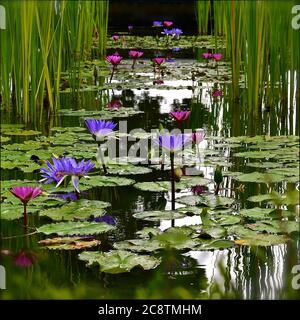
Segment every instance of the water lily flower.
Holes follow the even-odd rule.
[[[222,59],[222,54],[220,53],[215,53],[217,54],[213,54],[212,57],[214,60],[218,61]]]
[[[173,47],[172,50],[173,53],[181,51],[181,48],[179,47]]]
[[[23,204],[27,204],[30,200],[35,198],[42,194],[42,190],[39,188],[34,188],[29,186],[25,186],[23,187],[14,187],[10,189],[10,192],[15,196],[21,200]]]
[[[34,188],[29,186],[25,186],[23,187],[14,187],[10,189],[10,192],[15,196],[20,199],[23,204],[24,208],[24,225],[26,228],[27,224],[27,204],[30,200],[35,198],[42,194],[43,191],[39,188]]]
[[[172,30],[174,29],[168,30],[170,29],[164,29],[163,32],[160,33],[167,35],[171,35],[169,36],[173,35],[173,34]]]
[[[16,266],[25,267],[29,267],[33,265],[37,259],[37,258],[36,254],[30,251],[21,250],[14,258],[14,263]]]
[[[153,141],[164,149],[172,153],[176,152],[182,149],[182,147],[190,141],[190,139],[189,135],[185,134],[172,135],[164,134],[165,135],[161,135],[156,139]]]
[[[156,27],[162,27],[163,25],[164,24],[160,21],[153,21],[153,25],[151,26]]]
[[[183,33],[182,29],[176,28],[174,28],[170,30],[172,35],[177,38],[179,38],[182,33],[183,35]]]
[[[67,157],[63,157],[60,159],[52,158],[53,166],[48,160],[47,163],[48,169],[42,168],[41,169],[43,179],[41,181],[47,184],[53,182],[53,181],[57,182],[56,188],[64,181],[67,176],[70,176],[73,185],[75,190],[80,194],[79,185],[79,179],[82,177],[87,177],[86,175],[94,166],[90,159],[89,161],[82,160],[81,162],[77,163],[75,159]]]
[[[197,129],[196,132],[192,133],[192,141],[197,144],[201,143],[204,139],[205,137],[205,133],[204,129]]]
[[[211,59],[213,57],[212,53],[203,53],[202,56],[204,59]]]
[[[113,100],[109,102],[109,104],[108,102],[106,106],[111,109],[118,109],[122,107],[122,104],[120,100]]]
[[[173,118],[180,122],[185,120],[189,118],[191,112],[189,111],[173,111],[175,112],[170,112],[169,115]]]
[[[116,66],[120,63],[123,58],[122,56],[118,55],[118,53],[115,53],[115,54],[107,56],[106,59],[106,60],[114,66]]]
[[[133,29],[133,26],[132,25],[128,25],[128,29],[130,33]]]
[[[95,135],[97,138],[101,138],[107,135],[113,131],[113,130],[117,125],[117,124],[111,121],[100,120],[92,119],[85,119],[85,123],[87,127],[91,134]]]
[[[129,51],[129,55],[132,59],[133,58],[132,70],[133,69],[134,69],[135,64],[137,59],[141,57],[144,53],[140,51],[132,50]]]
[[[213,90],[212,96],[214,97],[218,97],[222,96],[222,92],[219,90],[215,90],[214,92]]]
[[[111,225],[115,225],[117,224],[117,220],[114,216],[106,215],[104,216],[98,217],[93,219],[94,222],[104,222]]]
[[[159,66],[165,61],[165,58],[163,57],[156,57],[152,59],[153,62]]]
[[[113,67],[111,75],[109,82],[111,82],[112,79],[116,68],[119,64],[121,61],[123,57],[115,53],[115,54],[107,56],[106,59],[109,62],[113,65]]]
[[[120,36],[119,38],[119,35],[114,35],[113,34],[112,39],[115,41],[119,40]]]
[[[173,25],[173,22],[171,21],[163,21],[164,26],[169,27]]]

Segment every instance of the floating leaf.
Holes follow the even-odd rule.
[[[201,250],[218,250],[227,249],[233,247],[235,244],[235,242],[229,240],[217,239],[218,240],[214,240],[204,241],[200,243],[200,244],[193,248],[194,251]]]
[[[8,130],[4,129],[6,130],[1,130],[2,133],[6,135],[15,136],[13,135],[20,136],[27,136],[38,135],[42,133],[40,131],[28,130],[17,129],[13,130],[7,129]]]
[[[144,227],[143,229],[136,232],[136,235],[140,237],[140,238],[144,238],[148,239],[152,237],[161,233],[163,232],[158,228],[148,227]]]
[[[22,205],[19,205],[2,203],[0,205],[0,219],[10,220],[14,220],[22,218],[24,213],[24,209]],[[28,206],[27,209],[27,213],[33,213],[37,212],[40,208],[31,206]]]
[[[85,221],[81,222],[64,222],[48,224],[42,226],[37,229],[37,231],[48,235],[51,234],[56,234],[61,236],[72,235],[89,235],[98,234],[110,231],[115,228],[114,227],[106,223],[88,222]]]
[[[256,220],[258,220],[271,219],[270,214],[270,213],[274,212],[275,209],[273,208],[269,209],[256,207],[255,208],[247,209],[243,209],[239,212],[241,216]]]
[[[284,178],[282,175],[272,174],[262,173],[256,172],[252,172],[254,173],[248,173],[240,175],[234,178],[235,179],[238,181],[245,182],[264,183],[274,183],[281,182],[285,179]]]
[[[106,208],[110,206],[110,203],[101,201],[89,200],[83,199],[68,203],[58,208],[47,209],[40,212],[40,216],[46,216],[52,219],[57,221],[62,220],[66,221],[73,220],[85,220],[91,218],[102,216],[106,213]]]
[[[237,240],[235,240],[235,243],[239,245],[250,246],[271,246],[276,245],[283,244],[289,241],[289,238],[285,236],[278,235],[262,234],[256,234],[256,235],[250,238],[244,238]]]
[[[77,237],[60,237],[56,238],[53,238],[42,240],[38,242],[40,244],[45,248],[52,250],[79,250],[89,248],[100,245],[101,241],[93,239],[89,239]]]
[[[94,252],[86,251],[79,254],[79,259],[88,262],[88,266],[96,264],[100,264],[100,271],[102,272],[114,274],[129,272],[135,267],[139,267],[145,270],[149,270],[154,269],[160,264],[161,260],[154,257],[144,255],[140,255],[132,253],[127,251],[118,250],[112,250],[108,252]]]
[[[258,159],[262,158],[263,159],[268,159],[275,158],[276,156],[276,154],[272,154],[268,151],[247,151],[245,152],[235,153],[234,156],[237,157],[253,158]]]
[[[113,247],[118,250],[128,250],[136,252],[153,252],[162,249],[162,247],[159,241],[155,240],[143,239],[133,239],[131,240],[127,240],[115,243]]]
[[[133,214],[133,217],[137,219],[140,219],[150,221],[170,220],[175,219],[181,218],[185,217],[185,215],[177,211],[143,211],[145,212],[141,212]]]
[[[269,200],[278,198],[277,197],[277,195],[272,193],[273,194],[261,194],[254,196],[249,197],[247,200],[251,202],[263,202]]]
[[[154,182],[140,182],[135,184],[134,187],[138,189],[143,191],[158,192],[169,192],[167,191],[171,190],[171,185],[170,181],[158,181]]]
[[[224,207],[226,208],[231,206],[235,201],[233,198],[230,198],[221,196],[217,196],[213,194],[204,194],[206,195],[192,196],[187,196],[181,197],[177,199],[176,198],[177,202],[193,206],[197,205],[201,205],[206,206],[212,208],[220,208]]]
[[[130,164],[128,165],[109,165],[108,169],[108,173],[110,174],[125,175],[132,175],[147,174],[152,172],[153,171],[149,168],[138,166],[130,165]]]
[[[258,223],[250,224],[245,225],[252,230],[263,232],[279,234],[286,233],[300,232],[300,226],[299,222],[293,221],[283,221],[278,220],[274,221],[262,221]]]
[[[131,179],[121,177],[103,176],[92,176],[88,178],[90,179],[86,179],[82,181],[82,184],[93,187],[109,187],[124,186],[128,186],[134,184],[135,181]]]

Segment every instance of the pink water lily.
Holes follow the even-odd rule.
[[[203,53],[202,56],[204,59],[210,59],[214,56],[210,53]]]
[[[173,25],[173,22],[171,21],[163,21],[164,26],[169,27]]]
[[[27,186],[23,187],[14,187],[10,189],[10,192],[15,196],[21,200],[23,204],[27,204],[30,200],[35,198],[42,194],[42,190],[39,188],[35,188]]]
[[[222,58],[222,54],[220,53],[216,53],[212,55],[212,58],[217,61],[221,60]]]
[[[26,251],[22,250],[14,257],[14,263],[16,266],[25,267],[29,267],[33,265],[36,262],[37,258],[36,254],[30,251]]]
[[[117,54],[113,54],[115,55],[110,55],[106,57],[106,60],[114,66],[116,66],[120,63],[123,58],[123,57]]]
[[[156,57],[152,59],[153,62],[159,66],[165,61],[165,58],[163,57]]]
[[[24,225],[26,228],[27,224],[27,212],[26,208],[27,204],[30,200],[35,198],[42,194],[43,191],[39,188],[36,188],[28,186],[23,186],[25,187],[14,187],[10,189],[10,192],[15,196],[22,201],[24,208]]]
[[[108,102],[106,106],[111,109],[118,109],[122,107],[122,104],[120,100],[113,100],[109,102],[109,104]]]
[[[113,34],[112,39],[115,41],[119,40],[120,37],[118,35],[114,35]]]
[[[141,57],[144,53],[140,51],[132,50],[130,50],[129,53],[128,53],[131,58],[136,59]]]
[[[212,96],[214,97],[218,97],[222,96],[222,92],[219,90],[215,90],[214,92],[213,90]]]
[[[153,81],[154,86],[155,85],[159,85],[164,84],[164,81],[160,79],[157,79]]]
[[[189,111],[174,111],[176,112],[171,112],[169,113],[171,117],[172,117],[178,121],[183,121],[189,118],[191,112]]]
[[[205,137],[205,133],[204,129],[197,129],[196,132],[192,133],[192,140],[193,142],[198,144],[202,142],[203,141]]]

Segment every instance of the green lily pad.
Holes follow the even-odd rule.
[[[57,238],[53,238],[42,240],[41,239],[38,243],[40,244],[45,248],[52,250],[80,250],[100,245],[101,243],[99,240],[82,238],[78,237],[59,237]]]
[[[86,251],[79,254],[79,259],[88,262],[87,266],[95,265],[96,264],[100,265],[100,271],[106,273],[115,274],[129,272],[134,268],[137,267],[141,268],[145,270],[149,270],[154,269],[160,264],[161,260],[157,258],[144,255],[140,255],[132,253],[128,251],[116,250],[112,250],[108,252],[94,252]]]
[[[1,131],[4,135],[15,136],[29,136],[38,135],[42,133],[40,131],[30,130],[14,129],[15,130],[10,129],[6,129],[8,130],[1,130]]]
[[[11,138],[10,137],[0,136],[0,144],[6,143],[7,142],[11,140]]]
[[[251,163],[247,163],[246,166],[257,168],[267,168],[265,169],[274,168],[278,168],[282,167],[282,164],[275,162],[249,162]]]
[[[234,156],[237,157],[253,158],[256,159],[268,159],[275,158],[276,156],[276,154],[272,154],[268,151],[247,151],[245,152],[235,153]]]
[[[295,232],[300,232],[300,226],[299,222],[293,221],[284,221],[276,220],[274,221],[262,221],[258,223],[250,224],[247,225],[248,228],[255,231],[271,233],[280,234],[285,233],[289,234]]]
[[[258,233],[254,231],[241,225],[233,225],[226,227],[227,233],[227,235],[237,236],[235,237],[239,238],[251,238],[256,236],[257,234]]]
[[[1,210],[0,214],[0,218],[6,220],[16,220],[22,218],[24,214],[24,209],[22,205],[9,204],[1,203],[0,206],[0,210]],[[28,205],[30,206],[27,206],[27,212],[28,214],[37,212],[40,208],[32,206]]]
[[[109,187],[124,186],[128,186],[134,184],[135,181],[131,179],[121,177],[103,176],[91,176],[83,181],[82,180],[82,184],[93,187]]]
[[[152,170],[150,168],[138,166],[130,165],[131,164],[127,165],[109,165],[108,168],[108,172],[109,174],[124,175],[132,175],[147,174],[152,172]]]
[[[144,227],[143,229],[136,232],[136,235],[141,238],[145,239],[149,239],[158,234],[162,233],[162,231],[158,228],[148,227]]]
[[[171,190],[171,182],[169,181],[158,181],[154,182],[141,182],[134,184],[134,187],[138,189],[143,191],[158,192],[169,192],[167,191]]]
[[[145,212],[140,212],[133,214],[133,217],[137,219],[140,219],[150,221],[154,221],[169,220],[181,218],[185,217],[185,215],[177,211],[143,211]]]
[[[221,250],[230,248],[234,246],[235,244],[236,243],[230,240],[218,239],[216,240],[210,240],[201,242],[200,244],[193,248],[194,251],[203,250]]]
[[[269,209],[271,208],[265,209],[267,208],[254,207],[256,208],[246,209],[242,209],[239,213],[241,216],[256,220],[260,220],[271,219],[270,213],[274,212],[276,210],[273,208]]]
[[[240,175],[236,177],[233,178],[237,180],[237,181],[244,182],[264,183],[268,184],[269,183],[276,183],[281,182],[284,180],[284,176],[275,174],[270,174],[264,173],[254,172],[252,173],[248,173]]]
[[[236,244],[246,246],[272,246],[276,245],[283,244],[289,241],[289,238],[285,236],[279,235],[261,234],[257,234],[253,237],[249,238],[243,238],[235,241]]]
[[[211,181],[211,180],[201,177],[197,176],[185,176],[181,178],[180,182],[176,184],[176,188],[179,189],[183,189],[191,187],[197,185],[207,185],[212,182]]]
[[[66,221],[75,220],[85,220],[91,218],[102,216],[106,213],[106,208],[110,206],[110,203],[101,201],[89,200],[82,199],[80,200],[68,203],[58,208],[47,209],[40,212],[40,216],[46,216],[54,220],[58,221],[62,220]]]
[[[221,226],[225,226],[232,225],[240,223],[241,219],[239,216],[235,215],[225,215],[219,214],[221,215],[213,215],[209,217],[209,220],[216,224]],[[207,220],[204,220],[203,218],[203,223],[204,225],[207,224]],[[211,225],[209,222],[208,224]]]
[[[247,201],[254,202],[262,202],[273,199],[276,199],[277,197],[276,195],[271,193],[272,194],[261,194],[254,196],[249,197],[247,200]]]
[[[197,205],[201,205],[206,206],[212,208],[227,208],[231,206],[235,201],[235,199],[221,196],[217,196],[213,194],[205,194],[207,195],[193,196],[186,196],[176,199],[177,202],[193,206]]]
[[[60,236],[75,235],[87,235],[98,234],[110,231],[116,228],[106,223],[88,222],[85,221],[81,222],[64,222],[48,224],[42,226],[36,229],[37,231],[48,235],[51,234],[56,234]]]
[[[131,240],[127,240],[119,242],[118,242],[113,245],[114,249],[121,250],[127,250],[137,252],[153,252],[162,249],[162,247],[159,241],[155,240],[143,239],[133,239]]]

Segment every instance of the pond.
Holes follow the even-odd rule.
[[[277,299],[296,298],[297,292],[292,286],[293,268],[300,260],[299,221],[299,107],[296,86],[289,85],[289,98],[283,109],[279,89],[271,109],[264,99],[258,114],[253,113],[248,98],[249,91],[243,74],[239,78],[240,93],[238,102],[232,94],[230,61],[225,58],[224,43],[219,39],[219,58],[212,58],[215,42],[213,37],[181,36],[180,40],[152,36],[144,37],[125,35],[116,40],[108,38],[107,62],[100,61],[94,46],[91,58],[77,63],[75,79],[67,72],[62,72],[59,90],[60,107],[53,113],[49,112],[49,101],[44,101],[44,111],[31,116],[27,123],[12,109],[1,108],[1,169],[0,264],[5,268],[6,290],[0,290],[1,299],[217,299],[221,298],[242,299]],[[23,186],[40,187],[44,193],[25,201],[26,215],[19,194],[15,197],[11,188]],[[66,158],[87,161],[76,174],[65,173],[75,164]],[[94,132],[92,128],[95,119],[106,121],[105,133]],[[61,162],[58,181],[47,174]],[[142,56],[135,59],[127,55],[133,48],[141,48]],[[168,131],[180,139],[172,143]],[[117,57],[122,57],[118,63],[111,62]],[[204,57],[207,52],[212,56],[208,60]],[[72,79],[78,81],[77,87],[73,86]],[[177,151],[174,146],[177,142],[180,146]],[[111,120],[115,125],[107,124]]]

